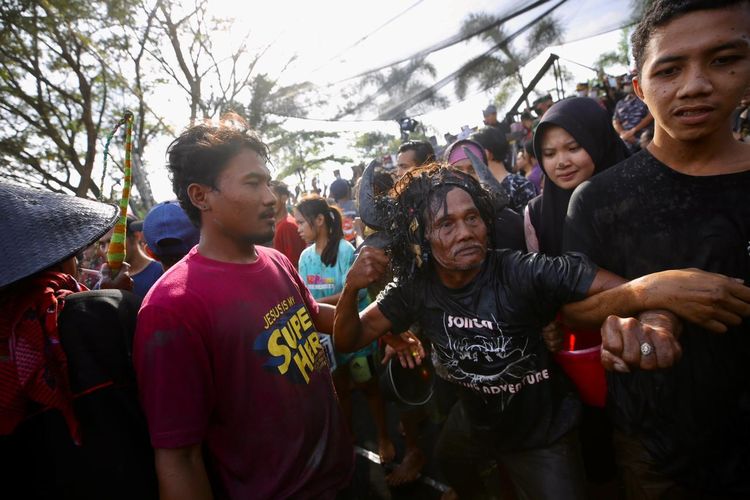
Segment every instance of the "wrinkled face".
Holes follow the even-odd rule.
[[[634,81],[635,92],[648,106],[655,119],[655,138],[691,141],[708,138],[717,132],[730,134],[729,116],[750,84],[750,7],[742,3],[736,7],[698,11],[684,15],[655,30],[647,45],[640,77]]]
[[[397,175],[399,178],[409,171],[417,167],[415,152],[412,150],[407,150],[397,155],[397,162],[396,166],[397,170]]]
[[[207,211],[202,214],[202,222],[211,224],[230,239],[247,242],[249,244],[259,244],[273,239],[275,224],[275,207],[276,199],[270,187],[270,173],[261,158],[253,150],[245,149],[231,159],[216,179],[216,187],[210,190],[206,196]]]
[[[445,207],[439,206],[433,222],[428,231],[428,235],[433,259],[438,266],[451,271],[461,271],[475,269],[481,266],[487,251],[487,228],[481,216],[470,195],[462,189],[455,188],[447,193]]]
[[[295,208],[293,212],[293,215],[298,226],[297,231],[300,236],[306,243],[310,243],[315,242],[317,235],[317,228],[315,224],[311,224],[302,214],[300,211]]]
[[[541,143],[542,147],[542,164],[545,171],[552,182],[562,189],[568,190],[573,189],[593,175],[595,166],[589,154],[564,128],[557,126],[550,126],[544,130]]]

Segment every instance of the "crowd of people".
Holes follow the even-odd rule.
[[[743,369],[750,354],[750,163],[747,108],[750,91],[750,1],[655,0],[631,36],[636,68],[619,101],[581,84],[577,95],[557,102],[544,95],[510,132],[498,120],[495,106],[484,109],[484,125],[438,150],[428,141],[404,141],[392,166],[373,162],[356,183],[339,177],[323,193],[300,195],[271,177],[268,146],[237,117],[189,127],[166,150],[175,200],[155,205],[142,220],[127,218],[126,264],[115,273],[106,264],[106,250],[119,213],[114,206],[0,182],[3,265],[0,269],[0,475],[7,498],[161,498],[165,499],[358,498],[352,486],[354,463],[353,391],[361,391],[375,425],[378,461],[394,464],[385,480],[393,488],[415,481],[432,457],[449,489],[442,498],[605,499],[750,498],[750,380]],[[377,373],[393,362],[412,370],[427,366],[435,374],[432,400],[388,407]],[[418,438],[430,406],[442,417],[434,450],[423,449]],[[598,361],[581,377],[574,359],[591,337]],[[386,418],[389,409],[396,409],[405,446],[399,454]],[[491,467],[499,477],[498,490],[490,491],[482,474]]]

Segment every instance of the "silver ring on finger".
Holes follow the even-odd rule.
[[[640,345],[640,350],[642,355],[644,356],[648,356],[652,354],[654,350],[654,346],[647,342],[645,342]]]

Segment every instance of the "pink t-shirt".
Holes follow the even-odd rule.
[[[287,257],[297,269],[300,256],[307,245],[298,234],[298,227],[294,219],[290,214],[285,219],[276,224],[275,232],[273,242],[273,247]]]
[[[134,360],[142,403],[147,417],[153,446],[157,448],[178,448],[203,442],[208,471],[216,497],[244,498],[326,498],[347,484],[353,467],[353,446],[337,403],[325,355],[312,319],[319,309],[288,259],[273,249],[256,246],[259,258],[254,264],[230,264],[205,258],[194,248],[187,257],[168,271],[145,297],[138,319],[134,348]]]

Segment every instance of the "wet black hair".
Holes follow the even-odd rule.
[[[448,192],[457,188],[462,189],[470,195],[486,226],[489,246],[493,247],[494,213],[492,195],[472,176],[452,167],[435,164],[429,164],[415,169],[405,174],[396,184],[389,197],[382,197],[379,202],[388,216],[391,236],[393,241],[389,249],[393,275],[401,282],[411,281],[418,273],[424,272],[430,259],[431,249],[427,235],[433,222],[441,210],[447,210],[446,199]]]
[[[318,215],[322,215],[325,223],[328,237],[328,241],[321,254],[321,260],[324,265],[331,267],[335,265],[337,260],[339,244],[343,236],[342,215],[338,208],[334,206],[330,206],[325,199],[317,195],[310,195],[302,199],[295,207],[302,215],[310,226],[314,228],[314,222]]]
[[[194,224],[200,227],[200,210],[193,205],[187,193],[188,186],[194,183],[206,185],[215,188],[217,179],[230,160],[246,149],[254,150],[264,161],[269,162],[269,149],[238,114],[231,113],[223,115],[218,124],[201,124],[190,127],[171,143],[167,149],[168,161],[167,167],[171,174],[173,190],[183,209]]]
[[[383,171],[376,171],[373,177],[373,191],[375,196],[386,194],[392,189],[394,185],[394,181],[393,177],[390,173]]]
[[[413,151],[415,156],[415,162],[418,167],[435,161],[435,153],[432,144],[426,141],[415,141],[408,141],[401,144],[398,149],[398,153],[403,153],[407,151]]]
[[[480,130],[470,135],[468,138],[480,144],[485,149],[491,153],[495,161],[504,162],[509,150],[509,144],[504,134],[497,127],[485,127]]]
[[[631,42],[633,54],[637,70],[641,71],[645,58],[648,43],[656,29],[665,25],[680,16],[699,10],[714,10],[735,7],[743,4],[750,8],[750,0],[654,0],[647,9],[631,36]]]

